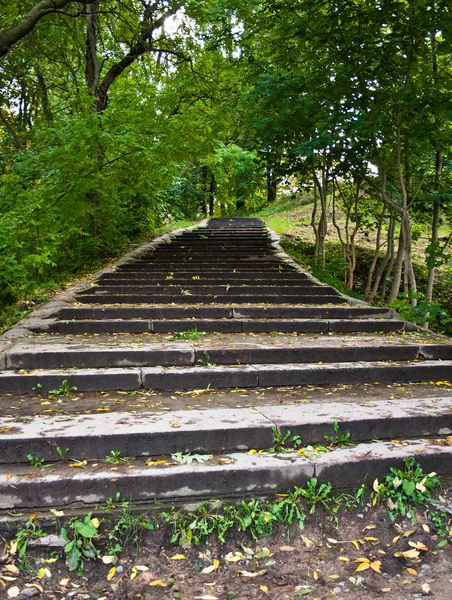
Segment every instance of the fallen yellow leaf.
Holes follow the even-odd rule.
[[[177,554],[169,558],[169,560],[185,560],[185,558],[186,558],[184,554]]]
[[[107,580],[109,581],[113,578],[116,573],[116,567],[112,567],[109,571],[107,576]]]
[[[415,569],[409,567],[406,569],[409,574],[413,576],[417,577],[418,573]]]
[[[151,582],[150,581],[149,586],[154,587],[158,586],[161,587],[167,587],[167,583],[165,581],[161,580],[155,580]]]

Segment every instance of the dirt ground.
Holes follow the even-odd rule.
[[[302,531],[296,526],[290,531],[280,528],[275,535],[254,540],[248,532],[234,532],[223,545],[213,537],[203,544],[182,547],[169,542],[170,531],[166,525],[146,533],[139,546],[129,544],[114,567],[102,562],[103,540],[99,538],[100,559],[86,562],[83,574],[68,571],[62,549],[50,548],[29,549],[23,559],[7,554],[8,541],[12,536],[4,533],[0,548],[0,598],[44,598],[50,600],[88,599],[99,600],[229,600],[294,599],[305,596],[309,600],[345,599],[357,600],[430,598],[440,600],[452,600],[452,544],[438,545],[444,538],[437,536],[424,506],[413,514],[414,522],[407,518],[391,522],[385,507],[366,506],[340,516],[338,526],[327,512],[310,514]],[[451,505],[452,489],[441,491],[443,501]],[[417,557],[395,555],[418,548]],[[45,533],[55,533],[59,531],[54,522]],[[105,515],[99,514],[101,532]],[[373,565],[358,571],[359,564]]]

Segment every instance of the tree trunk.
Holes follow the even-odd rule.
[[[215,197],[214,195],[216,187],[216,183],[214,173],[213,175],[213,171],[211,174],[209,190],[209,217],[213,217],[214,215],[214,203]]]
[[[369,295],[368,301],[372,301],[376,297],[380,284],[381,279],[389,262],[388,273],[391,273],[394,256],[394,240],[395,224],[396,220],[395,216],[391,213],[388,227],[387,238],[387,247],[385,256],[376,273],[375,280]],[[382,291],[382,297],[384,297],[386,292],[386,279],[385,279]]]
[[[364,296],[367,301],[369,300],[372,286],[373,277],[375,270],[377,264],[381,246],[381,237],[382,227],[386,210],[385,204],[384,204],[378,221],[376,237],[375,246],[372,262],[369,268],[367,278],[365,289]]]

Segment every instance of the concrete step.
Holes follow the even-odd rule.
[[[114,332],[181,332],[191,330],[195,328],[199,331],[210,332],[273,332],[326,333],[331,331],[338,332],[390,332],[403,331],[406,323],[400,320],[392,320],[370,319],[366,320],[340,319],[336,320],[290,319],[239,319],[235,318],[211,319],[195,319],[197,318],[152,320],[122,319],[105,319],[99,320],[76,320],[56,321],[43,328],[31,328],[37,332],[44,331],[51,333],[69,334]]]
[[[334,436],[334,423],[339,423],[339,435],[349,433],[351,443],[375,440],[403,439],[409,430],[411,438],[452,435],[452,395],[436,398],[421,398],[398,401],[381,400],[373,403],[372,409],[355,403],[311,403],[304,406],[302,412],[297,405],[262,406],[257,409],[248,408],[191,410],[141,414],[113,413],[50,417],[36,417],[10,428],[11,418],[0,419],[0,427],[6,429],[0,438],[0,464],[29,463],[27,456],[31,454],[51,462],[60,460],[56,447],[69,448],[72,455],[81,460],[102,459],[114,450],[127,457],[156,456],[178,452],[217,453],[270,448],[274,443],[275,427],[282,437],[288,430],[292,436],[300,436],[303,446],[325,443],[325,436]]]
[[[296,303],[309,305],[334,304],[343,304],[346,300],[337,293],[331,293],[320,295],[303,295],[302,293],[292,294],[288,295],[282,295],[270,294],[257,296],[248,294],[238,295],[226,294],[210,295],[206,294],[202,295],[185,294],[172,295],[156,294],[152,295],[126,294],[119,295],[109,294],[105,294],[97,296],[96,294],[79,294],[76,299],[79,303],[97,304],[163,304],[170,303],[185,304],[210,303],[221,304],[236,303],[257,304],[261,303],[284,304],[292,304]]]
[[[160,285],[139,285],[135,284],[122,286],[114,284],[107,285],[103,284],[89,287],[80,294],[90,294],[94,293],[99,294],[107,293],[112,294],[126,294],[132,291],[135,294],[177,294],[182,293],[184,289],[189,290],[192,295],[209,294],[226,294],[237,295],[243,293],[256,296],[272,294],[280,294],[284,295],[300,293],[311,295],[323,295],[327,292],[335,291],[333,287],[317,285],[311,282],[303,282],[301,285],[297,282],[292,285],[280,284],[282,285],[266,285],[256,286],[244,284],[240,285],[214,285],[209,282],[202,283],[201,281],[193,282],[187,284],[186,288],[182,288],[180,284],[171,284],[171,282],[165,282]]]
[[[168,367],[93,368],[81,369],[48,369],[24,371],[0,371],[0,394],[26,394],[38,390],[46,391],[57,389],[65,379],[79,391],[106,391],[117,390],[130,391],[142,388],[156,390],[197,390],[210,388],[215,389],[236,387],[241,388],[310,385],[328,385],[381,382],[447,381],[452,379],[452,361],[427,360],[418,362],[374,362],[313,364],[309,363],[300,365],[264,364],[230,366]]]
[[[62,308],[50,316],[62,319],[169,319],[233,319],[291,319],[324,319],[353,320],[357,322],[360,320],[389,318],[392,314],[391,309],[366,306],[314,306],[310,307],[296,306],[266,307],[244,306],[235,307],[231,306],[216,307],[204,306],[196,306],[178,307],[174,306],[154,307],[72,307]]]
[[[335,486],[345,488],[355,487],[363,482],[383,477],[391,467],[402,467],[406,458],[414,455],[426,472],[435,472],[440,475],[450,474],[452,461],[452,448],[444,444],[444,438],[429,440],[406,440],[403,445],[386,442],[359,444],[352,448],[333,450],[314,460],[293,453],[272,455],[265,454],[231,453],[225,456],[214,456],[207,462],[184,465],[176,464],[171,460],[159,467],[146,466],[144,459],[139,459],[128,465],[111,466],[89,463],[81,468],[70,468],[68,463],[62,462],[47,468],[39,468],[21,465],[5,465],[0,467],[0,510],[18,510],[51,507],[72,507],[102,504],[119,493],[121,497],[137,502],[174,501],[196,502],[202,499],[233,497],[243,498],[252,495],[266,495],[283,491],[296,485],[301,487],[314,476],[322,483],[329,481]]]
[[[95,282],[102,285],[135,285],[152,284],[155,282],[166,282],[192,284],[197,281],[212,283],[216,285],[222,284],[225,285],[229,284],[240,285],[243,283],[254,285],[268,284],[273,285],[283,284],[283,282],[293,282],[301,285],[306,282],[311,282],[305,274],[286,275],[274,273],[267,275],[228,273],[212,273],[201,275],[197,275],[178,272],[170,275],[166,272],[147,274],[133,272],[130,274],[119,273],[111,274],[105,274]]]

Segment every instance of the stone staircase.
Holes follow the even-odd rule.
[[[389,309],[366,306],[315,280],[283,253],[276,238],[258,219],[211,219],[207,224],[165,236],[141,248],[99,273],[91,283],[83,282],[32,315],[0,339],[0,405],[41,394],[45,405],[58,403],[64,392],[90,397],[95,411],[101,393],[153,393],[170,398],[184,390],[200,399],[196,410],[151,410],[137,414],[125,410],[103,414],[14,416],[14,409],[0,417],[0,507],[4,510],[99,504],[118,493],[136,501],[193,499],[269,493],[303,482],[315,475],[346,487],[376,475],[413,454],[430,470],[451,474],[452,392],[447,383],[452,377],[452,345],[447,338],[415,330]],[[337,422],[357,445],[348,449],[334,446],[325,454],[247,452],[274,446],[275,433],[301,437],[305,446],[323,443]],[[273,389],[271,401],[252,407],[213,408],[201,399],[212,390],[229,397],[238,391],[260,395],[268,387]],[[381,396],[369,406],[368,397],[347,398],[347,387],[389,385],[404,384],[401,399]],[[171,453],[212,453],[210,461],[188,465],[171,462]],[[325,386],[344,386],[344,401],[330,402],[321,394]],[[119,461],[112,478],[111,464],[99,462],[114,451],[131,460]],[[279,398],[290,385],[300,397],[284,407]],[[302,396],[307,386],[320,386],[316,400],[305,405]],[[27,464],[29,454],[54,463],[51,467],[40,468]],[[432,382],[426,395],[415,382]],[[81,468],[67,468],[75,457]]]

